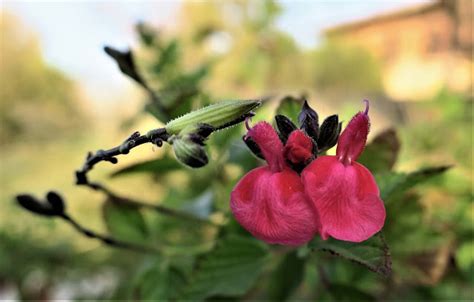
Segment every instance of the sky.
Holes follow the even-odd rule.
[[[88,97],[97,102],[108,100],[115,95],[119,94],[130,86],[130,81],[118,72],[117,67],[104,53],[102,49],[105,44],[124,49],[136,42],[133,26],[138,21],[145,21],[164,28],[172,28],[175,23],[175,17],[181,5],[181,0],[130,1],[22,1],[0,0],[2,9],[16,15],[27,28],[32,30],[39,38],[45,60],[50,64],[64,71],[72,78],[80,83]],[[302,48],[311,48],[317,46],[320,41],[321,30],[338,24],[413,5],[430,2],[430,0],[290,0],[280,2],[284,11],[277,21],[277,27],[291,35]]]

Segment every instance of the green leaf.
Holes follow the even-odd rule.
[[[149,103],[145,104],[143,111],[148,113],[150,114],[158,120],[162,122],[166,122],[171,117],[166,113],[164,112],[161,106],[157,105],[156,100],[152,95],[149,100]]]
[[[466,242],[461,245],[457,250],[455,256],[457,266],[469,277],[473,280],[474,274],[474,253],[473,255],[474,247],[474,241],[469,241],[471,242]]]
[[[159,259],[142,272],[139,277],[135,280],[133,288],[133,295],[134,300],[145,301],[167,300],[175,298],[179,288],[186,285],[186,279],[181,271],[169,265],[167,261],[161,261]]]
[[[417,227],[423,224],[423,208],[418,195],[413,193],[408,193],[403,196],[403,198],[398,199],[397,202],[391,202],[386,204],[386,211],[387,215],[384,230],[386,233],[386,238],[390,243],[393,237],[393,242],[396,242],[395,247],[406,238],[414,235],[421,230]],[[392,250],[395,248],[392,245]]]
[[[175,170],[182,169],[182,166],[173,158],[167,155],[162,158],[158,159],[145,161],[130,165],[116,171],[111,174],[111,177],[116,177],[121,176],[138,173],[150,173],[158,175],[161,175]]]
[[[103,217],[108,230],[115,238],[120,239],[137,242],[142,242],[147,239],[149,232],[145,221],[139,209],[134,206],[129,205],[122,202],[118,199],[109,199],[104,203],[103,210]]]
[[[400,147],[400,143],[396,133],[394,129],[389,129],[376,136],[372,142],[367,145],[364,151],[358,160],[362,164],[374,173],[381,172],[390,171],[393,167],[397,159]]]
[[[221,240],[213,250],[205,255],[199,260],[190,280],[190,286],[184,290],[181,299],[203,300],[208,297],[217,295],[222,296],[239,296],[245,294],[254,284],[257,280],[261,272],[267,256],[267,250],[266,246],[252,238],[247,238],[233,235]]]
[[[391,258],[389,249],[382,235],[380,233],[363,242],[359,243],[355,243],[336,240],[332,238],[325,240],[318,238],[313,239],[309,244],[309,247],[316,250],[326,251],[332,254],[346,259],[364,266],[372,271],[387,277],[391,274]]]
[[[283,115],[287,117],[296,125],[298,124],[298,117],[303,105],[303,100],[299,98],[296,98],[291,96],[287,96],[281,100],[279,107],[277,109],[276,114],[278,114]]]
[[[275,301],[284,301],[288,299],[291,295],[298,287],[303,280],[305,263],[306,263],[306,259],[298,256],[297,251],[293,251],[286,254],[279,265],[276,270],[271,277],[269,289],[269,299]]]
[[[176,66],[179,59],[179,44],[177,40],[172,40],[160,50],[159,54],[159,58],[156,63],[150,66],[151,72],[156,75],[160,75],[165,72],[167,68],[171,68],[174,66]]]
[[[417,171],[406,174],[402,173],[390,173],[380,174],[376,175],[377,182],[380,188],[381,192],[381,197],[386,203],[389,198],[392,199],[401,195],[413,187],[418,184],[426,181],[447,171],[451,166],[440,166],[438,167],[432,167],[421,169]]]
[[[205,192],[198,196],[192,199],[183,204],[182,209],[183,210],[197,217],[203,218],[207,218],[212,213],[214,194],[211,190],[206,190]]]
[[[365,302],[376,301],[375,297],[353,286],[349,286],[344,284],[333,283],[328,286],[327,290],[324,294],[320,299],[322,301],[326,301],[328,300],[333,301],[329,298],[331,298],[335,301],[345,301],[349,302],[356,301],[363,301]]]

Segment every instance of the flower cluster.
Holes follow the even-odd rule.
[[[231,193],[230,206],[235,219],[255,237],[269,243],[295,246],[304,244],[318,234],[324,239],[331,237],[340,240],[358,242],[368,239],[383,228],[385,217],[385,208],[380,196],[378,187],[371,172],[356,160],[364,149],[369,130],[368,101],[365,110],[355,115],[340,136],[341,126],[336,115],[327,118],[319,129],[317,113],[305,103],[299,116],[300,130],[289,119],[281,115],[276,117],[279,134],[267,122],[260,122],[250,128],[247,124],[248,132],[244,140],[253,152],[266,160],[267,165],[250,171],[240,180]],[[336,156],[319,155],[337,143]]]

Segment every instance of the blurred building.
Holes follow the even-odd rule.
[[[343,39],[344,42],[355,43],[365,48],[378,58],[382,64],[383,80],[384,89],[390,97],[399,100],[419,100],[431,97],[444,87],[472,96],[473,50],[473,34],[472,30],[473,0],[438,0],[427,4],[415,6],[362,20],[344,24],[328,29],[325,33],[329,39]]]

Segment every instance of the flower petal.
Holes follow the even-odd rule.
[[[354,242],[360,242],[366,240],[379,231],[383,227],[386,215],[383,202],[379,196],[379,190],[373,176],[367,168],[356,162],[346,166],[333,156],[324,156],[318,158],[302,171],[302,180],[305,187],[305,192],[314,204],[319,214],[322,238],[326,239],[330,236],[337,239]]]
[[[311,139],[300,130],[296,130],[291,132],[291,133],[284,148],[284,157],[288,160],[294,164],[300,164],[308,162],[313,156],[313,143]]]
[[[298,174],[288,169],[273,174],[268,167],[260,167],[249,172],[239,182],[231,193],[230,207],[237,221],[255,237],[268,243],[297,246],[305,243],[312,239],[319,227],[316,211],[305,195],[302,183]]]
[[[259,122],[253,127],[248,130],[247,136],[251,137],[256,143],[259,147],[262,152],[264,157],[268,164],[271,171],[276,172],[282,171],[286,166],[283,156],[283,145],[279,138],[277,133],[269,123],[265,122]]]
[[[349,165],[353,162],[355,162],[362,152],[365,146],[367,138],[369,131],[370,125],[368,113],[368,101],[366,101],[367,105],[365,112],[360,112],[355,115],[348,124],[342,133],[339,138],[337,147],[336,154],[339,160],[345,165]]]

